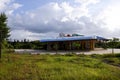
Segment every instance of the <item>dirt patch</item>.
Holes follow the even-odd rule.
[[[107,64],[115,66],[120,67],[120,63],[115,63],[115,61],[106,59],[104,59],[103,62]]]

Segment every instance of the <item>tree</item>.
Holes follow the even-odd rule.
[[[2,47],[2,42],[8,38],[9,36],[9,29],[7,25],[7,15],[6,17],[5,13],[1,13],[0,16],[0,57],[1,59]]]
[[[115,49],[118,44],[117,42],[119,41],[119,38],[113,38],[111,42],[112,44],[112,52],[114,55],[114,47]]]
[[[79,50],[79,49],[81,46],[82,45],[78,42],[74,42],[72,45],[75,49]]]

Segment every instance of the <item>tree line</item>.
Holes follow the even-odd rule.
[[[110,39],[106,42],[100,42],[96,43],[95,47],[96,46],[97,47],[101,47],[106,49],[109,48],[119,48],[120,50],[120,39],[118,38],[112,38],[114,39]]]
[[[35,40],[37,41],[30,41],[25,39],[21,41],[19,40],[9,41],[8,40],[9,48],[18,49],[44,49],[46,47],[46,43],[40,43],[42,42]]]

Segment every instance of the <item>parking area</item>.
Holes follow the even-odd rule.
[[[60,54],[72,53],[81,54],[107,54],[112,53],[112,49],[96,49],[92,51],[72,51],[74,50],[70,51],[52,51],[40,50],[26,49],[15,49],[16,54],[17,53],[22,53],[20,54],[24,53],[37,54],[57,54],[55,53]],[[114,53],[120,53],[120,49],[114,49]]]

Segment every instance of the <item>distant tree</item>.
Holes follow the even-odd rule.
[[[28,42],[26,41],[28,40],[24,39],[24,43]]]
[[[7,15],[6,17],[5,13],[1,13],[0,16],[0,57],[1,59],[2,47],[2,42],[7,39],[10,35],[9,34],[9,29],[7,25]]]
[[[77,42],[75,42],[72,44],[73,48],[74,48],[78,50],[79,50],[79,49],[81,46],[81,44]]]
[[[112,52],[114,55],[114,48],[116,48],[118,44],[119,40],[119,38],[114,38],[111,40]]]
[[[112,39],[116,42],[119,42],[119,38],[114,38]]]
[[[19,43],[21,41],[18,40],[15,42]]]
[[[16,42],[15,38],[13,42],[15,43]]]

